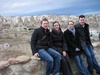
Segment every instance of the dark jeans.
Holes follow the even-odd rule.
[[[60,53],[59,53],[55,50],[51,48],[50,47],[47,51],[43,49],[42,49],[38,51],[39,55],[39,56],[42,60],[46,61],[47,65],[46,66],[46,75],[50,75],[51,71],[53,75],[59,75],[59,70],[60,72],[59,68],[60,70],[60,61],[61,57]]]
[[[66,57],[62,56],[61,63],[61,70],[63,74],[64,75],[73,75],[72,69],[70,63],[69,56],[68,55],[64,56]]]
[[[91,45],[87,45],[86,47],[85,54],[87,58],[88,68],[89,70],[93,70],[94,69],[98,72],[100,72],[100,66],[99,66],[95,57],[94,50],[93,52],[93,47]]]
[[[82,54],[80,55],[78,55],[74,57],[74,59],[76,63],[76,65],[78,69],[81,74],[82,75],[90,75],[89,71],[88,71],[84,62],[84,60]]]

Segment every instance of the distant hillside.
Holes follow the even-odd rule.
[[[71,16],[64,15],[60,16],[52,15],[43,15],[39,16],[24,16],[20,17],[18,16],[14,16],[10,17],[0,16],[0,28],[1,30],[6,29],[10,30],[8,29],[12,30],[10,29],[14,30],[18,30],[18,31],[27,29],[36,28],[40,26],[40,22],[43,18],[47,18],[48,19],[50,23],[50,27],[52,27],[52,22],[55,21],[59,21],[63,29],[64,28],[65,28],[67,24],[67,22],[70,20],[74,20],[72,21],[77,22],[78,21],[78,17],[76,16],[69,15]],[[89,23],[91,28],[97,28],[97,30],[100,29],[100,14],[94,14],[90,15],[86,15],[87,24],[88,23]]]

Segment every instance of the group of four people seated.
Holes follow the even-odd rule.
[[[79,23],[75,25],[73,21],[68,21],[68,25],[66,31],[65,29],[64,34],[61,29],[60,24],[58,21],[53,22],[53,27],[51,33],[48,28],[49,22],[46,18],[41,21],[41,25],[40,28],[34,30],[34,31],[31,38],[31,44],[32,54],[37,57],[39,57],[42,59],[40,60],[46,61],[46,75],[51,75],[49,74],[56,75],[60,75],[60,70],[61,70],[63,75],[74,75],[72,70],[69,57],[71,57],[70,56],[74,58],[76,66],[77,66],[78,70],[80,73],[80,75],[94,75],[94,68],[96,71],[96,73],[100,74],[100,66],[99,66],[95,57],[95,55],[93,51],[94,49],[91,42],[89,34],[89,26],[85,21],[85,17],[84,15],[80,15],[79,18]],[[81,55],[84,53],[87,59],[88,67],[86,67],[83,56]]]

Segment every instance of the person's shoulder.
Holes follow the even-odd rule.
[[[41,30],[41,28],[37,28],[34,30]]]
[[[68,33],[69,31],[67,28],[64,32],[64,33]]]
[[[37,28],[33,30],[33,34],[37,34],[40,30],[40,28]]]
[[[65,37],[70,35],[71,33],[67,28],[66,31],[65,30],[64,35]]]
[[[89,24],[85,23],[86,26],[89,27]]]
[[[41,29],[42,28],[37,28],[33,31],[40,31]]]
[[[63,32],[65,33],[67,29],[66,28]]]
[[[73,26],[76,28],[80,27],[79,23],[78,23]]]

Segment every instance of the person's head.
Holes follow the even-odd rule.
[[[60,25],[58,21],[54,21],[56,22],[53,22],[53,29],[58,30],[60,30]]]
[[[79,18],[79,23],[82,25],[86,24],[85,23],[85,16],[84,15],[80,15]]]
[[[68,26],[70,29],[74,29],[74,22],[72,21],[68,21]]]
[[[42,28],[47,29],[48,27],[49,22],[48,21],[45,17],[41,22],[41,27],[44,27]]]

